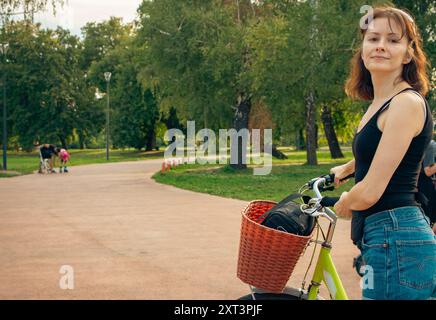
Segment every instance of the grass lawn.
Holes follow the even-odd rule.
[[[5,177],[11,177],[16,175],[33,173],[33,172],[38,170],[39,160],[39,154],[36,152],[8,152],[7,162],[8,172],[7,174],[0,172],[0,178]],[[106,158],[106,149],[86,149],[84,150],[69,150],[70,154],[71,154],[69,166],[74,166],[88,164],[103,163],[107,163]],[[111,150],[109,162],[134,161],[139,160],[163,158],[163,151],[149,151],[149,152],[133,150]],[[2,158],[2,152],[0,152],[0,162]]]
[[[345,152],[346,159],[335,160],[331,160],[329,152],[325,151],[319,151],[318,156],[319,166],[313,166],[304,165],[306,155],[305,152],[286,152],[290,159],[282,160],[274,159],[272,171],[269,175],[261,176],[255,176],[251,167],[243,171],[235,171],[227,166],[221,165],[185,165],[179,166],[165,173],[158,172],[152,177],[158,182],[175,186],[184,189],[226,197],[244,200],[263,199],[278,201],[290,194],[296,192],[304,183],[313,178],[323,174],[328,174],[331,167],[344,163],[352,159],[352,155],[350,151]],[[339,196],[343,191],[347,191],[352,185],[352,181],[331,192],[326,193],[326,195],[335,196]]]

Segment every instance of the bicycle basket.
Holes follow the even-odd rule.
[[[262,219],[261,215],[272,208],[277,202],[269,201],[256,200],[250,202],[242,212],[241,232],[239,249],[237,273],[238,278],[245,283],[270,292],[279,293],[283,291],[293,271],[295,266],[307,245],[312,235],[305,236],[301,236],[266,227],[260,224]]]

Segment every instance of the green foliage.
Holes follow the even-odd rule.
[[[109,71],[113,74],[110,81],[110,110],[111,125],[110,129],[113,145],[119,147],[133,147],[137,149],[146,148],[150,150],[153,146],[155,125],[159,115],[158,107],[151,89],[144,87],[138,78],[138,73],[140,58],[143,53],[143,48],[138,46],[134,39],[126,37],[126,31],[125,27],[117,28],[118,36],[118,42],[104,56],[94,60],[89,71],[89,77],[99,91],[107,92],[106,83],[102,81],[104,72]],[[107,26],[99,31],[103,33],[107,31]]]
[[[394,0],[393,3],[399,8],[408,10],[415,19],[421,34],[423,41],[424,50],[427,56],[429,61],[432,65],[429,69],[429,74],[432,81],[431,90],[428,98],[432,111],[436,110],[436,93],[435,89],[436,81],[436,67],[434,64],[436,60],[436,3],[432,0],[422,0],[418,1],[410,0]]]
[[[87,23],[82,29],[82,34],[84,38],[83,45],[84,45],[84,49],[81,61],[81,66],[83,69],[87,69],[91,66],[92,62],[101,60],[109,51],[113,49],[129,36],[130,27],[123,24],[121,18],[112,17],[108,20],[100,23],[92,22]]]
[[[12,80],[7,82],[8,101],[10,112],[10,121],[12,135],[18,135],[19,143],[26,149],[31,148],[35,142],[57,141],[65,145],[66,137],[73,134],[73,129],[86,124],[86,104],[82,103],[86,98],[86,91],[82,81],[83,75],[78,68],[78,60],[80,52],[80,46],[79,39],[63,29],[51,30],[42,30],[39,25],[33,25],[22,22],[11,22],[2,37],[7,37],[9,47],[6,77]]]
[[[64,0],[0,0],[0,22],[4,25],[14,16],[18,14],[19,12],[23,12],[24,20],[32,20],[35,12],[41,11],[45,9],[49,6],[52,6],[54,13],[59,6],[63,6],[65,2]]]
[[[8,42],[10,47],[6,63],[0,63],[0,73],[6,76],[6,81],[10,146],[30,149],[34,143],[47,141],[78,146],[97,146],[103,143],[106,106],[105,96],[107,89],[103,74],[108,71],[112,73],[110,85],[111,115],[111,135],[114,146],[141,148],[150,145],[155,136],[161,143],[165,128],[182,128],[187,120],[197,120],[198,126],[214,129],[231,127],[238,94],[245,94],[254,102],[261,101],[270,109],[274,125],[274,141],[290,140],[305,127],[305,96],[314,91],[317,105],[328,105],[332,112],[335,128],[341,143],[350,143],[364,105],[350,102],[345,96],[343,88],[349,69],[349,61],[358,44],[358,25],[362,15],[359,10],[363,2],[355,0],[266,0],[260,1],[238,0],[165,0],[143,1],[138,10],[139,20],[132,24],[123,24],[122,19],[114,17],[101,23],[89,22],[82,30],[83,40],[60,28],[56,30],[45,30],[27,20],[22,22],[12,21],[5,23],[7,14],[26,2],[28,14],[53,5],[62,5],[63,1],[53,0],[0,0],[0,14],[3,19],[0,42]],[[423,36],[425,49],[430,61],[435,61],[435,1],[394,0],[394,5],[408,9],[414,15]],[[434,91],[428,96],[432,109],[436,108]],[[367,4],[389,3],[375,0]]]
[[[160,106],[166,110],[175,105],[182,121],[190,119],[200,121],[205,127],[216,128],[229,127],[233,113],[232,107],[235,103],[238,89],[242,88],[243,52],[242,30],[228,12],[229,8],[222,6],[219,1],[190,1],[160,0],[151,2],[144,1],[139,9],[140,19],[140,26],[138,32],[138,41],[145,44],[147,48],[146,53],[143,57],[145,67],[142,71],[142,78],[152,84],[158,84]]]
[[[350,144],[354,136],[359,124],[362,117],[365,111],[365,103],[359,102],[353,102],[351,99],[347,98],[343,100],[332,104],[332,108],[336,111],[332,114],[336,132],[340,139],[340,144]]]
[[[302,1],[281,1],[269,0],[262,3],[271,13],[265,18],[260,20],[258,24],[252,26],[247,36],[247,40],[252,50],[252,62],[250,72],[253,79],[253,91],[266,102],[272,111],[273,118],[284,134],[290,134],[304,128],[305,118],[304,99],[310,89],[316,93],[317,104],[328,104],[336,113],[335,105],[344,98],[343,86],[348,73],[349,63],[352,56],[360,17],[359,9],[361,5],[360,1],[347,1],[329,0],[300,2]]]

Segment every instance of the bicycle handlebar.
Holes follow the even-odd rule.
[[[327,174],[329,175],[324,175],[317,178],[311,180],[306,184],[310,189],[314,189],[315,193],[321,198],[319,204],[324,207],[333,207],[339,199],[339,197],[322,197],[321,192],[328,190],[335,190],[333,185],[335,178],[335,174]],[[348,179],[354,177],[354,173],[353,173],[339,180],[343,181]]]
[[[313,189],[315,185],[315,183],[319,181],[320,183],[318,183],[319,187],[319,191],[323,191],[330,190],[330,191],[334,190],[334,186],[332,185],[334,182],[335,178],[335,174],[326,174],[328,175],[323,175],[319,177],[313,179],[306,183],[306,185],[309,189]],[[354,173],[340,179],[341,182],[350,178],[354,177]],[[320,181],[320,180],[324,179],[324,181]]]
[[[322,198],[320,202],[320,205],[324,207],[333,207],[339,199],[339,197],[328,197],[326,196]]]

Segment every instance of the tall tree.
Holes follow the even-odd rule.
[[[433,64],[429,70],[429,74],[432,79],[432,83],[429,94],[429,102],[432,110],[436,110],[436,92],[435,88],[436,82],[436,67],[435,63],[436,59],[436,3],[432,0],[422,0],[418,1],[410,0],[394,0],[393,3],[400,8],[408,10],[414,17],[423,39],[424,50],[428,56],[429,62]]]
[[[49,5],[51,5],[54,11],[55,11],[58,6],[63,6],[65,2],[64,0],[0,0],[0,18],[3,25],[12,18],[11,17],[18,15],[23,15],[25,21],[29,21],[33,23],[33,18],[35,13],[39,11],[43,10]]]
[[[82,102],[86,91],[83,86],[82,75],[78,66],[80,48],[79,39],[60,27],[56,30],[41,30],[39,25],[34,25],[23,22],[12,22],[8,25],[7,32],[10,49],[8,68],[8,77],[13,80],[8,90],[9,103],[11,107],[11,126],[21,145],[26,149],[30,149],[35,142],[50,141],[57,141],[65,146],[67,142],[67,138],[72,136],[74,129],[85,121],[83,114],[87,107]]]
[[[327,0],[321,1],[289,1],[267,0],[262,2],[263,6],[269,13],[267,17],[254,26],[248,38],[253,49],[252,69],[254,90],[265,99],[268,106],[273,109],[273,117],[282,123],[281,127],[293,127],[297,134],[301,129],[301,124],[304,124],[306,135],[307,163],[316,164],[317,127],[318,107],[322,105],[334,105],[333,101],[344,98],[343,88],[353,50],[353,41],[357,34],[357,29],[360,16],[360,3],[356,1]],[[328,144],[337,150],[338,144]],[[332,123],[329,131],[334,128]]]
[[[103,74],[106,72],[114,72],[115,67],[118,63],[115,56],[109,57],[107,56],[129,38],[132,29],[131,25],[123,23],[121,18],[113,17],[100,23],[92,22],[87,23],[82,29],[83,42],[79,62],[79,66],[83,75],[83,83],[87,92],[92,92],[92,96],[83,102],[93,108],[87,108],[83,119],[96,119],[94,124],[84,121],[77,129],[81,148],[85,146],[85,142],[103,130],[105,121],[101,118],[104,114],[106,106],[100,100],[96,100],[96,95],[106,92],[106,83]],[[105,59],[104,63],[100,62]],[[112,78],[111,83],[114,83]]]
[[[211,0],[195,1],[157,0],[152,2],[144,1],[139,10],[141,25],[138,31],[138,39],[147,45],[147,55],[142,56],[148,65],[143,70],[150,82],[159,83],[160,104],[165,107],[177,106],[182,118],[200,121],[207,128],[233,127],[237,130],[247,129],[252,96],[247,71],[250,65],[249,50],[244,41],[246,26],[254,15],[249,1],[239,1],[235,2]],[[233,166],[243,169],[242,154],[241,140],[239,141],[239,162]]]
[[[154,149],[156,144],[155,128],[159,113],[158,107],[151,89],[144,87],[138,78],[139,63],[138,58],[142,53],[142,48],[136,46],[133,38],[119,44],[97,63],[94,62],[90,70],[90,77],[95,78],[101,78],[105,70],[113,70],[111,89],[111,120],[111,134],[114,146],[123,147],[133,147],[137,149],[145,149],[148,151]]]
[[[132,29],[132,26],[128,24],[123,24],[122,18],[115,17],[111,17],[107,20],[99,23],[93,22],[89,22],[81,29],[83,38],[83,52],[80,63],[83,70],[88,70],[93,62],[97,63],[104,58],[106,54],[118,46],[129,37]]]

